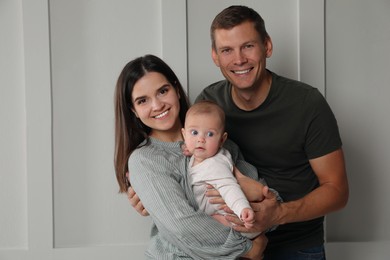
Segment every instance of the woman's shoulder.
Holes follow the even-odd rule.
[[[182,142],[164,142],[151,138],[146,142],[146,141],[142,143],[139,147],[132,152],[131,157],[141,158],[146,157],[150,159],[150,158],[154,158],[154,156],[159,157],[166,157],[167,154],[173,154],[180,155],[182,154],[181,150],[181,146]]]
[[[153,140],[152,141],[140,147],[133,151],[129,158],[128,163],[129,170],[134,172],[138,172],[161,173],[178,173],[182,172],[186,162],[185,157],[182,152],[180,147],[180,143],[160,143]]]

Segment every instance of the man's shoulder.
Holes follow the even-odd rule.
[[[213,100],[218,96],[222,96],[222,94],[227,92],[228,90],[229,82],[226,80],[221,80],[211,84],[204,88],[197,98],[196,102],[197,101],[206,99],[209,100]]]
[[[301,89],[299,90],[305,91],[309,91],[316,90],[316,88],[304,82],[294,79],[282,76],[279,75],[273,72],[271,72],[272,74],[272,82],[273,84],[278,86],[279,87],[283,87],[294,88],[294,90]]]

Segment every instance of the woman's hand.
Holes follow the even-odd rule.
[[[226,210],[224,211],[229,210],[229,209],[225,202],[222,198],[218,190],[213,187],[212,185],[208,184],[206,186],[206,192],[205,194],[208,199],[210,204],[221,204],[219,207],[219,209]],[[231,211],[230,213],[232,213]]]
[[[127,193],[128,199],[133,208],[141,215],[144,216],[149,216],[149,214],[145,208],[144,207],[141,201],[136,193],[132,187],[130,186],[127,191]],[[129,174],[127,171],[126,176],[128,180],[129,178]]]
[[[251,250],[249,251],[242,257],[239,259],[249,259],[258,260],[263,259],[263,255],[264,251],[266,248],[268,241],[267,237],[263,234],[259,235],[261,236],[256,237],[253,241]]]

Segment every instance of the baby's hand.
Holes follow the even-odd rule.
[[[242,211],[240,219],[244,222],[245,227],[249,229],[250,228],[252,228],[254,226],[255,218],[254,219],[255,215],[253,209],[249,208],[244,208]]]
[[[187,148],[186,144],[184,142],[181,146],[181,147],[183,154],[184,155],[188,157],[192,156],[192,154]]]

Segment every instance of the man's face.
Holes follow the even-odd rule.
[[[232,83],[233,86],[241,89],[245,89],[260,86],[266,67],[266,59],[272,55],[272,43],[270,38],[266,39],[263,43],[252,22],[245,22],[230,29],[218,29],[214,31],[215,44],[216,48],[212,50],[212,57],[215,63],[220,69],[225,78]]]

